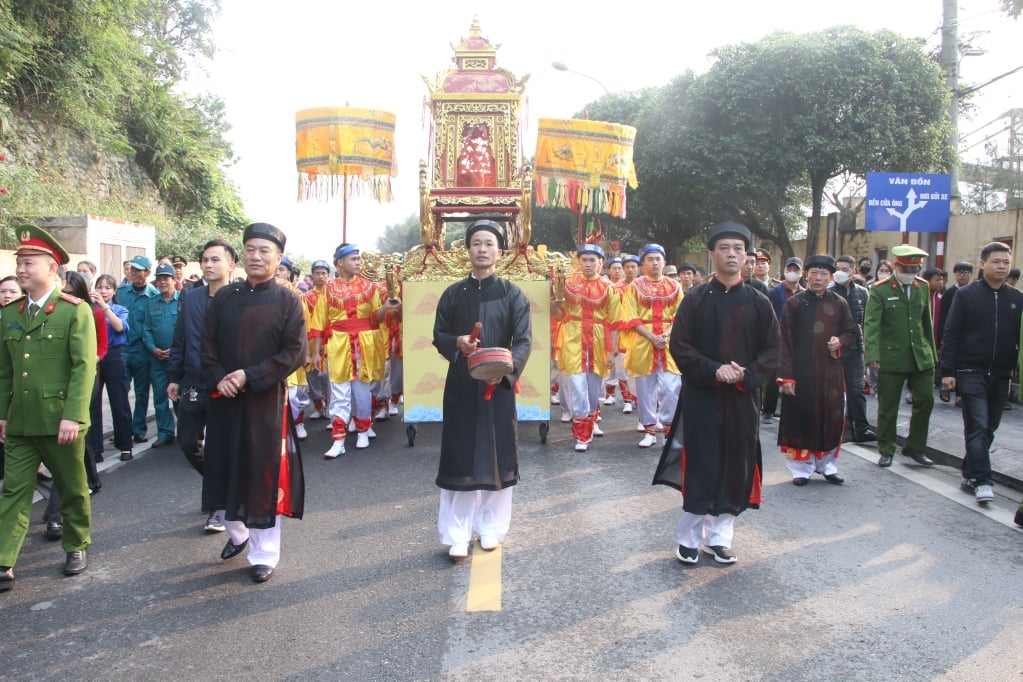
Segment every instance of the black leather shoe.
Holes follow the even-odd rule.
[[[1023,527],[1023,504],[1017,510],[1014,517],[1014,523],[1018,526]],[[2,585],[0,585],[0,590],[2,590]],[[13,574],[11,578],[13,581]],[[0,580],[2,580],[1,576]]]
[[[62,536],[62,524],[60,523],[51,521],[47,523],[46,530],[46,537],[50,540],[59,540]]]
[[[893,456],[889,455],[881,454],[878,461],[878,466],[884,468],[891,467],[893,460]]]
[[[858,443],[873,442],[877,442],[877,436],[875,432],[867,426],[862,428],[859,428],[854,431],[854,441]]]
[[[98,463],[102,463],[104,460],[104,456],[101,454],[97,454],[94,456],[94,460],[98,465]]]
[[[220,555],[222,560],[228,560],[233,558],[240,554],[247,546],[248,542],[248,537],[244,542],[239,545],[233,544],[230,539],[227,542]]]
[[[64,574],[69,576],[79,574],[85,571],[88,567],[87,550],[79,550],[77,551],[68,552],[64,568]]]
[[[257,565],[252,566],[252,575],[255,582],[260,583],[265,582],[270,579],[274,572],[273,567],[266,565],[261,565],[257,564]]]
[[[795,486],[799,487],[806,486],[809,482],[809,478],[798,477],[800,478],[794,478],[792,482]]]
[[[146,436],[142,435],[133,435],[133,442],[136,443],[143,443],[147,442],[147,440]]]
[[[164,447],[173,443],[174,441],[173,437],[169,437],[171,438],[160,439],[154,442],[151,447],[154,448],[159,448]]]
[[[932,460],[923,453],[914,449],[907,447],[903,447],[902,454],[909,457],[922,466],[934,466],[934,461]]]
[[[133,458],[133,453],[130,451],[122,451],[120,454],[120,461],[131,461]]]
[[[825,475],[825,480],[831,484],[840,485],[844,484],[844,479],[836,474],[832,474],[828,475]]]
[[[12,589],[14,584],[15,578],[12,567],[0,567],[0,592],[4,592]]]

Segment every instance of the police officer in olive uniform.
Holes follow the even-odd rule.
[[[3,317],[0,350],[0,438],[6,442],[6,473],[0,498],[0,593],[13,587],[13,570],[28,529],[38,466],[41,461],[49,468],[60,496],[64,526],[62,545],[67,554],[63,572],[70,576],[86,571],[91,521],[90,497],[84,462],[85,438],[90,422],[90,402],[96,371],[97,342],[94,315],[88,303],[61,291],[57,266],[68,263],[68,253],[47,231],[32,225],[22,225],[15,230],[21,244],[16,252],[18,281],[27,295],[9,304]]]
[[[892,248],[895,270],[892,276],[876,282],[870,287],[864,318],[865,359],[869,367],[878,370],[878,397],[877,438],[880,457],[877,464],[883,468],[891,465],[896,445],[896,425],[903,384],[908,381],[913,398],[910,432],[902,452],[921,465],[929,466],[934,464],[925,454],[930,414],[934,403],[933,386],[936,359],[928,282],[918,276],[922,259],[929,254],[911,245],[900,245]]]

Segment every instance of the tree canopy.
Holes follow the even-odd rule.
[[[863,174],[869,171],[931,172],[948,167],[953,153],[948,147],[947,94],[939,67],[928,59],[921,44],[888,31],[869,33],[853,27],[841,26],[808,34],[775,33],[757,42],[723,47],[714,52],[715,62],[705,75],[686,72],[661,88],[605,97],[585,107],[591,118],[627,123],[638,128],[634,152],[639,187],[628,195],[628,218],[616,226],[632,244],[655,240],[672,249],[719,221],[733,219],[748,225],[753,233],[791,253],[790,236],[805,228],[804,207],[812,207],[807,249],[815,249],[826,182],[844,173]]]
[[[179,94],[175,87],[199,59],[213,56],[212,21],[219,12],[219,0],[0,0],[0,118],[12,110],[52,118],[110,152],[134,157],[156,186],[173,226],[160,232],[157,249],[169,252],[179,246],[192,245],[218,233],[235,231],[247,222],[240,200],[222,168],[233,160],[222,103],[216,96],[189,97]]]

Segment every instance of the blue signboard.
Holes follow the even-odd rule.
[[[951,206],[950,176],[945,174],[867,173],[867,182],[865,223],[867,230],[907,232],[947,232]]]

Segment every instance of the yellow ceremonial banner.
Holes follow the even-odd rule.
[[[602,213],[624,218],[626,185],[634,188],[638,185],[633,160],[633,151],[636,129],[628,125],[580,119],[539,119],[534,173],[537,186],[535,195],[537,206],[556,206],[569,208],[575,212]]]
[[[328,176],[341,176],[361,181],[372,189],[378,200],[390,200],[390,178],[397,174],[394,143],[395,115],[388,112],[350,107],[322,107],[297,111],[296,116],[296,165],[300,175],[300,199],[326,194],[332,195],[342,182]]]
[[[405,281],[403,285],[403,354],[404,422],[409,423],[443,422],[443,393],[448,364],[432,344],[434,322],[437,304],[442,293],[452,282]],[[549,281],[516,281],[530,301],[532,329],[532,350],[523,375],[516,400],[518,421],[548,421],[550,417],[550,324]]]

